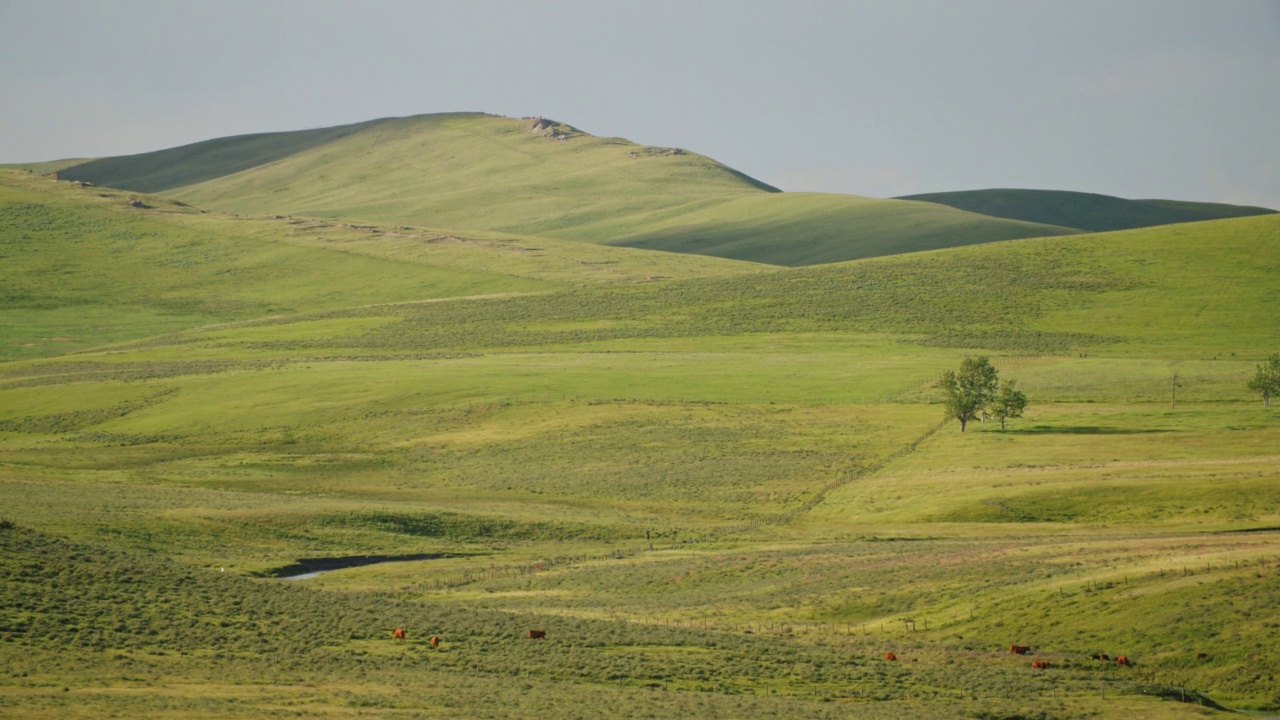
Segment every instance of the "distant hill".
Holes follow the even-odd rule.
[[[739,197],[666,219],[609,242],[616,245],[657,250],[697,253],[788,266],[804,266],[1033,237],[1072,234],[1077,230],[1047,225],[997,219],[935,204],[831,194],[783,193]]]
[[[60,169],[62,177],[136,192],[157,193],[229,175],[276,161],[356,132],[380,121],[311,130],[255,134],[215,139],[163,150],[135,155],[96,159]]]
[[[512,119],[474,112],[385,119],[334,128],[231,137],[139,155],[95,160],[62,170],[61,177],[142,192],[159,192],[200,207],[247,214],[285,213],[325,218],[403,224],[456,232],[496,232],[517,236],[571,240],[717,256],[782,265],[802,265],[1026,237],[1074,233],[1072,229],[984,216],[935,205],[837,195],[790,195],[707,157],[676,148],[642,146],[624,139],[596,137],[571,126],[542,118]]]
[[[1225,204],[1160,200],[1131,200],[1099,194],[1064,191],[1009,189],[981,190],[921,194],[904,196],[899,199],[929,202],[991,216],[1081,229],[1093,232],[1129,229],[1179,223],[1269,214],[1278,212],[1267,208]]]

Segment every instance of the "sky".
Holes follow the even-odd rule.
[[[1280,0],[943,0],[939,1],[567,0],[520,1],[436,0],[219,0],[215,2],[0,0],[0,163],[130,154],[235,134],[320,127],[390,116],[459,111],[550,117],[594,134],[697,151],[785,190],[847,193],[877,197],[994,187],[1076,190],[1139,198],[1166,198],[1280,206]]]

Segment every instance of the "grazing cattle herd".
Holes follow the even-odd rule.
[[[1010,654],[1021,655],[1033,654],[1033,647],[1012,644],[1008,647]],[[545,629],[529,629],[527,635],[528,639],[545,640],[547,636]],[[397,628],[391,631],[391,635],[394,641],[403,642],[407,641],[407,633],[405,629]],[[1052,665],[1049,660],[1032,660],[1031,667],[1035,669],[1050,669]],[[1126,655],[1114,656],[1115,665],[1128,667],[1134,665]],[[1112,662],[1112,658],[1107,654],[1099,653],[1089,656],[1096,661]],[[883,654],[886,661],[898,661],[896,652],[888,651]],[[429,643],[432,648],[438,648],[440,643],[440,636],[430,636]],[[1207,654],[1202,652],[1195,655],[1197,659],[1202,660],[1207,658]]]

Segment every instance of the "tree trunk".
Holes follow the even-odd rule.
[[[1002,433],[1005,429],[1005,417],[1000,417],[1001,428]]]
[[[965,432],[966,423],[966,419],[963,417],[959,417],[960,425],[961,425],[960,430],[962,433]]]

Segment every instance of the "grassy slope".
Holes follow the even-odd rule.
[[[1277,302],[1274,279],[1280,270],[1280,218],[1258,217],[1096,235],[1033,239],[784,271],[602,289],[581,289],[537,297],[493,299],[442,306],[423,305],[390,311],[374,308],[332,317],[393,317],[398,319],[346,344],[353,348],[479,350],[627,341],[642,349],[637,341],[784,332],[893,333],[930,346],[1045,352],[1090,349],[1181,358],[1266,354],[1279,340],[1272,318]],[[305,339],[275,344],[278,349],[307,347]]]
[[[786,193],[742,197],[671,217],[664,217],[610,242],[631,247],[682,252],[694,252],[789,266],[811,265],[1029,237],[1071,234],[1074,230],[1031,223],[993,223],[989,217],[972,213],[957,213],[937,205],[836,195]]]
[[[258,134],[221,138],[139,155],[102,158],[54,169],[66,171],[65,177],[137,192],[156,193],[221,177],[273,162],[377,125],[386,121],[375,120],[356,124],[309,130]]]
[[[93,160],[88,158],[69,158],[65,159],[31,163],[16,163],[0,164],[0,170],[27,170],[34,173],[45,174],[53,173],[69,167],[82,165]]]
[[[330,310],[184,331],[69,356],[0,365],[0,515],[82,546],[20,531],[3,538],[7,616],[0,631],[0,712],[180,714],[200,697],[209,715],[254,715],[278,706],[286,689],[240,690],[238,705],[223,699],[241,682],[326,688],[287,697],[313,712],[417,713],[443,699],[419,688],[424,673],[451,690],[446,716],[487,716],[513,683],[575,699],[583,717],[617,704],[646,706],[647,683],[683,692],[656,693],[671,716],[928,716],[1200,716],[1197,708],[1136,698],[1138,686],[1188,685],[1240,707],[1280,706],[1267,670],[1276,663],[1276,532],[1231,533],[1275,526],[1275,417],[1242,387],[1257,359],[1275,349],[1280,220],[1260,217],[1110,234],[1037,239],[745,276],[573,288],[531,295]],[[1030,414],[1002,434],[988,424],[962,436],[949,428],[913,445],[940,418],[929,381],[976,346],[1031,395]],[[452,553],[459,557],[341,571],[295,591],[237,577],[306,557],[372,553]],[[380,258],[419,251],[406,237],[373,237],[307,223],[284,247],[362,246]],[[658,549],[631,557],[577,562],[533,574],[500,573],[550,558],[634,548],[649,541]],[[377,639],[396,624],[446,637],[446,655]],[[798,509],[828,483],[838,483],[811,512],[713,539],[714,533]],[[1056,667],[1044,674],[998,650],[1012,642],[1034,644]],[[551,658],[515,635],[533,625],[552,629]],[[1184,375],[1183,404],[1171,411],[1163,393],[1173,369]],[[1139,666],[1089,665],[1088,652],[1129,653]],[[37,558],[53,558],[56,583],[29,576]],[[257,624],[278,616],[296,632],[264,637]],[[188,607],[181,635],[157,607]],[[146,567],[148,580],[119,581],[125,567]],[[262,220],[264,234],[303,226]],[[404,590],[406,600],[349,590]],[[903,662],[875,661],[891,649]]]
[[[1160,200],[1131,200],[1098,194],[1062,191],[1007,189],[991,189],[912,195],[900,199],[924,201],[991,216],[1040,223],[1078,228],[1090,231],[1106,231],[1276,213],[1273,209],[1225,204]]]
[[[707,158],[690,152],[641,146],[618,138],[598,138],[558,124],[565,140],[530,130],[531,122],[473,114],[449,114],[376,121],[303,150],[306,139],[286,134],[219,140],[214,147],[239,159],[262,154],[273,161],[194,184],[144,185],[200,206],[242,213],[286,213],[414,225],[458,232],[486,231],[690,252],[789,265],[847,260],[879,254],[1006,239],[1068,233],[1069,229],[997,219],[931,206],[845,196],[788,196]],[[62,172],[67,176],[125,188],[136,175],[196,177],[190,173],[218,174],[220,157],[203,144],[121,159],[108,159]],[[105,171],[118,166],[118,177]]]
[[[157,196],[143,196],[145,208],[130,207],[128,194],[70,182],[57,182],[19,171],[0,172],[0,241],[7,272],[0,279],[0,323],[5,329],[0,359],[65,353],[102,343],[216,322],[369,304],[498,293],[538,291],[582,283],[619,283],[754,270],[751,265],[716,259],[587,246],[578,243],[549,241],[534,245],[499,238],[473,239],[419,232],[404,228],[350,227],[290,218],[245,220],[204,213]]]

